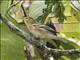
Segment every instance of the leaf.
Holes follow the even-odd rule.
[[[69,1],[62,1],[64,8],[65,6],[64,15],[67,16],[71,16],[71,2]]]
[[[1,1],[0,7],[1,5],[0,9],[1,9],[0,13],[4,14],[5,16],[6,12],[7,8],[8,9],[9,0],[8,1],[2,0],[4,1]]]
[[[80,40],[80,36],[79,38],[80,34],[80,27],[79,29],[80,21],[79,20],[80,16],[79,18],[80,14],[79,16],[78,12],[76,12],[72,7],[71,12],[71,16],[66,18],[68,19],[67,20],[64,24],[63,32],[69,37],[73,37],[72,38]]]
[[[24,43],[22,39],[13,33],[9,32],[11,31],[5,26],[7,25],[4,25],[0,20],[0,27],[1,25],[0,29],[1,39],[0,38],[1,44],[1,60],[25,60],[25,54],[23,49],[24,45]],[[1,0],[1,14],[2,14],[6,15],[6,11],[8,6],[9,1],[7,1],[3,0],[2,2]]]
[[[21,6],[22,2],[19,2],[16,6],[12,7],[9,12],[9,15],[17,21],[17,23],[22,23],[23,21],[24,14],[22,9]],[[16,4],[18,2],[16,1],[12,4]],[[10,4],[10,6],[11,6],[11,5]]]
[[[46,5],[44,3],[46,2],[42,1],[32,1],[32,3],[30,7],[30,17],[34,18],[35,19],[39,17],[39,16],[43,14],[43,11],[42,13],[44,7],[45,9]]]
[[[24,44],[21,38],[14,34],[10,32],[10,31],[2,22],[1,24],[1,60],[24,60],[25,56],[24,49],[23,51]]]

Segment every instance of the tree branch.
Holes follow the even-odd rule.
[[[68,55],[72,54],[70,55],[80,53],[80,49],[76,49],[66,50],[54,49],[45,47],[47,48],[45,49],[49,49],[47,50],[52,53],[56,52],[56,54],[65,55],[67,55],[70,54]]]
[[[11,31],[21,37],[27,42],[28,42],[38,48],[42,51],[43,51],[48,54],[57,54],[64,55],[73,54],[80,53],[80,49],[76,49],[66,50],[55,49],[49,48],[48,47],[44,45],[35,38],[33,37],[35,36],[32,36],[27,32],[21,29],[16,26],[6,18],[2,15],[0,13],[0,18],[1,16],[0,20],[5,24],[6,24],[6,27],[7,25],[10,30]]]

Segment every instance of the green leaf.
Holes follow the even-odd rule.
[[[65,7],[64,14],[66,16],[71,16],[71,2],[69,1],[62,1],[63,6]]]
[[[25,59],[24,47],[23,49],[24,45],[23,39],[22,39],[13,33],[11,33],[9,29],[2,23],[1,24],[1,60],[25,60],[24,57]]]
[[[0,27],[1,25],[0,29],[1,33],[0,31],[1,37],[1,41],[0,39],[1,43],[1,60],[25,60],[25,59],[24,47],[23,49],[24,45],[23,39],[22,39],[18,36],[11,32],[10,31],[8,28],[9,27],[5,27],[7,26],[3,24],[1,20],[0,22]],[[3,0],[2,2],[1,0],[1,8],[0,6],[1,10],[1,14],[6,15],[6,11],[8,8],[9,1],[7,1]]]

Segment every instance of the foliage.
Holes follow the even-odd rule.
[[[79,41],[80,43],[80,36],[79,38],[80,34],[80,19],[79,21],[80,17],[80,14],[77,12],[69,5],[67,4],[70,4],[70,2],[67,3],[67,0],[65,3],[61,2],[60,2],[57,0],[56,1],[52,0],[48,0],[48,1],[46,0],[45,3],[47,6],[46,8],[42,7],[44,8],[43,10],[43,14],[37,18],[37,22],[38,21],[42,23],[44,23],[46,19],[49,14],[49,13],[53,13],[55,16],[59,18],[59,22],[63,22],[65,20],[65,16],[67,20],[66,19],[66,23],[72,23],[70,24],[64,24],[63,31],[64,32],[60,32],[64,34],[65,34],[67,38],[71,38],[75,40],[76,41],[77,41],[76,43],[73,43],[73,41],[71,42],[67,42],[66,44],[62,43],[60,47],[62,49],[67,49],[76,48],[80,48],[80,46],[77,45],[77,42]],[[10,32],[6,26],[1,22],[0,24],[1,26],[1,30],[0,28],[1,32],[1,60],[24,60],[25,56],[24,58],[24,55],[23,47],[25,44],[22,40],[21,38],[14,34]],[[63,56],[58,60],[80,60],[80,54],[78,55],[71,55],[73,56],[69,55],[67,56]],[[9,1],[1,1],[1,13],[5,15],[6,15],[6,11],[8,8],[7,9]],[[14,18],[13,20],[10,16],[7,16],[9,20],[10,20],[16,24],[18,26],[20,25],[14,22],[16,22]],[[69,32],[74,29],[74,31],[77,31],[75,32]],[[38,10],[35,14],[40,10],[38,8]],[[49,22],[48,20],[46,23]],[[67,5],[65,5],[66,2]],[[39,55],[38,57],[40,58]],[[68,8],[69,6],[69,10]]]
[[[8,28],[7,28],[5,24],[3,24],[0,20],[0,34],[1,40],[0,38],[1,49],[0,47],[1,51],[1,60],[24,60],[25,59],[24,50],[23,48],[25,44],[24,43],[22,39],[13,33],[12,34]],[[0,12],[5,15],[6,15],[6,11],[9,3],[9,1],[1,1],[1,11]],[[16,21],[13,21],[13,18],[12,20],[10,19],[8,19],[14,22]]]

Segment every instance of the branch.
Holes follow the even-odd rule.
[[[36,57],[34,49],[35,49],[33,45],[32,45],[27,42],[26,41],[27,46],[24,46],[24,50],[26,59],[29,60],[36,60],[36,58],[34,57]]]
[[[47,47],[45,48],[49,50],[48,51],[52,53],[56,52],[56,54],[64,55],[68,55],[69,54],[70,55],[80,53],[80,49],[76,49],[66,50],[55,49],[47,48]]]
[[[49,48],[41,43],[35,38],[33,37],[35,36],[32,36],[27,32],[21,29],[16,26],[11,22],[8,20],[7,21],[7,17],[6,19],[3,15],[0,14],[1,18],[0,19],[2,22],[6,24],[6,27],[7,25],[10,30],[11,31],[21,37],[27,42],[28,42],[38,48],[42,51],[45,51],[45,53],[49,54],[47,53],[53,54],[57,54],[66,55],[71,54],[80,53],[80,49],[76,49],[66,50],[55,49]]]

